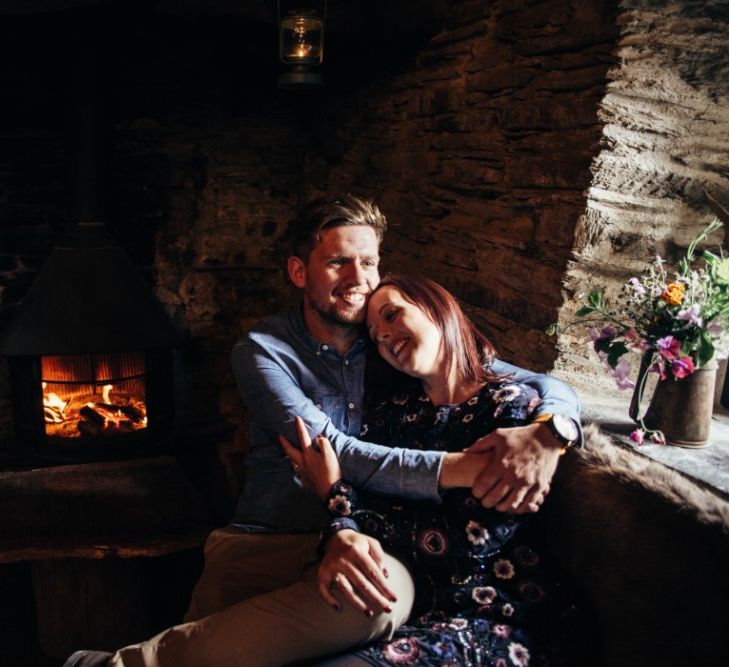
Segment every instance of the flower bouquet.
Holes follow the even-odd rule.
[[[661,382],[682,381],[715,357],[725,357],[729,351],[729,257],[705,250],[697,257],[696,246],[723,226],[720,221],[714,219],[691,243],[676,270],[671,271],[660,256],[656,256],[640,276],[630,278],[623,287],[615,307],[607,302],[604,290],[594,290],[582,298],[582,306],[575,314],[581,319],[568,323],[564,330],[579,324],[587,325],[587,341],[603,361],[606,372],[613,376],[620,389],[636,388],[630,416],[641,426],[631,434],[631,439],[641,445],[646,437],[657,443],[666,443],[661,430],[648,428],[639,413],[648,373],[658,374]],[[633,350],[642,353],[641,369],[635,383],[630,380],[631,366],[627,358]],[[550,333],[555,333],[558,327],[552,326]]]

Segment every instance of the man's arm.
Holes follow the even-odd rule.
[[[532,372],[497,359],[493,362],[492,370],[498,374],[511,374],[510,380],[531,386],[536,389],[541,398],[541,402],[533,414],[534,417],[544,413],[561,414],[572,419],[579,425],[581,407],[577,395],[570,386],[558,379],[545,374]],[[583,435],[580,429],[580,442]]]
[[[485,507],[494,507],[500,511],[510,511],[521,513],[537,511],[549,491],[551,480],[557,467],[562,447],[548,427],[543,424],[532,423],[525,426],[497,430],[474,443],[467,451],[473,453],[493,452],[494,463],[480,472],[471,490]],[[511,380],[530,385],[538,391],[542,400],[532,416],[546,413],[561,414],[574,420],[579,430],[578,446],[582,441],[582,431],[580,423],[580,403],[575,393],[567,384],[543,374],[533,373],[498,360],[492,366],[493,371],[500,374],[512,374]]]
[[[444,453],[394,448],[361,441],[338,430],[327,415],[321,411],[303,391],[294,371],[284,361],[248,339],[234,347],[231,357],[235,377],[241,395],[256,425],[265,430],[274,443],[280,433],[291,442],[298,442],[294,418],[299,415],[304,421],[312,438],[320,434],[329,439],[336,452],[345,475],[352,483],[366,490],[417,499],[439,500],[438,483]]]

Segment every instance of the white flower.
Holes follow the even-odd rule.
[[[471,597],[480,604],[485,605],[491,604],[496,597],[497,594],[495,589],[490,586],[485,587],[475,587],[472,591]]]
[[[530,660],[530,655],[528,649],[519,643],[513,642],[509,644],[508,650],[509,652],[509,657],[514,664],[518,667],[528,667]]]
[[[483,546],[490,537],[488,532],[478,521],[470,520],[466,526],[466,530],[468,539],[471,543],[477,546]]]
[[[513,400],[520,395],[520,390],[518,386],[512,385],[507,385],[493,393],[493,397],[494,401],[501,403],[502,402],[507,402]]]
[[[474,415],[472,414],[467,414],[463,417],[462,422],[464,423],[468,423],[473,420]]]
[[[507,617],[511,617],[514,613],[514,608],[511,604],[507,603],[503,605],[501,610],[503,615]]]
[[[467,401],[467,405],[472,406],[478,403],[479,401],[479,396],[474,396]]]

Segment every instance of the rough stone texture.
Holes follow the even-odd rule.
[[[171,18],[125,26],[137,48],[122,50],[113,65],[115,143],[109,213],[112,230],[151,283],[188,340],[176,357],[180,414],[190,419],[237,418],[228,361],[228,349],[240,332],[292,299],[278,270],[277,240],[299,203],[321,192],[350,191],[374,197],[391,221],[382,268],[421,273],[442,281],[462,299],[470,315],[492,336],[503,357],[541,370],[557,366],[566,375],[601,376],[574,337],[561,340],[559,354],[544,328],[574,312],[574,294],[595,281],[617,286],[652,250],[675,251],[708,217],[701,197],[704,186],[727,190],[727,11],[722,2],[603,2],[596,0],[459,0],[452,3],[448,25],[427,40],[372,45],[343,38],[327,52],[326,87],[315,95],[287,95],[275,91],[276,59],[261,56],[275,39],[272,28],[219,18],[195,20]],[[0,319],[21,298],[69,216],[61,62],[59,19],[34,19],[17,29],[4,29],[1,55],[15,67],[0,70],[0,85],[19,105],[0,108]],[[10,431],[7,376],[0,359],[0,440]]]
[[[638,274],[655,253],[674,260],[696,234],[713,216],[707,207],[704,190],[725,196],[729,193],[729,49],[729,8],[725,2],[653,2],[649,0],[625,0],[619,20],[622,32],[615,51],[620,61],[610,70],[610,82],[600,113],[605,123],[601,149],[592,166],[593,176],[586,208],[577,225],[576,259],[567,273],[565,306],[560,313],[560,322],[568,322],[577,308],[576,295],[604,285],[613,295],[630,276]],[[595,357],[579,344],[579,334],[561,338],[558,367],[576,381],[598,382],[609,388],[613,383],[603,379]],[[723,237],[719,233],[711,242],[720,243]]]
[[[446,284],[463,300],[472,317],[491,335],[502,356],[541,370],[550,367],[555,357],[554,344],[543,332],[562,305],[561,281],[573,248],[575,224],[585,205],[591,165],[602,129],[597,113],[617,29],[611,6],[597,2],[501,2],[455,2],[451,24],[417,51],[399,73],[384,75],[348,96],[328,101],[330,114],[337,118],[321,132],[337,137],[330,141],[342,147],[335,161],[321,156],[322,172],[317,188],[323,191],[354,190],[374,197],[393,224],[385,244],[385,269],[425,274]]]

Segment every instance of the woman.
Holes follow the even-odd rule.
[[[367,612],[368,596],[337,572],[337,562],[326,542],[336,534],[338,540],[349,531],[361,532],[377,539],[385,551],[396,557],[409,568],[416,586],[415,604],[409,620],[390,640],[383,640],[333,661],[331,665],[485,665],[500,667],[560,663],[558,635],[573,615],[574,607],[563,598],[554,573],[536,548],[536,534],[526,518],[482,508],[467,489],[444,491],[441,505],[360,494],[341,477],[335,453],[324,438],[313,448],[303,427],[299,429],[302,451],[283,443],[299,475],[321,496],[333,517],[322,538],[323,559],[318,575],[321,594],[334,605],[338,603],[329,590],[334,581],[347,599]],[[361,435],[375,441],[416,448],[456,451],[492,430],[524,424],[540,400],[535,391],[489,372],[495,349],[463,313],[452,295],[433,281],[389,275],[369,298],[367,328],[380,354],[392,367],[410,377],[409,383],[389,399],[376,405],[366,418]]]

